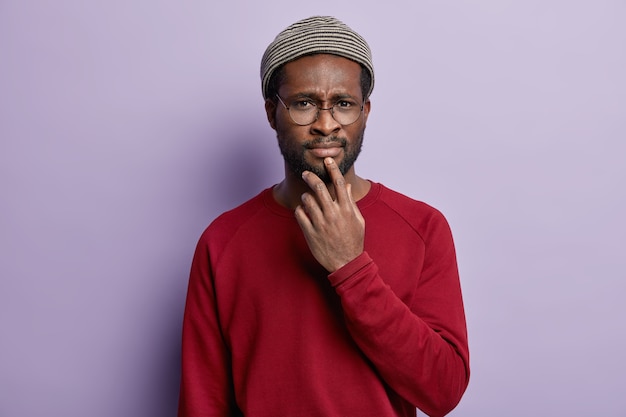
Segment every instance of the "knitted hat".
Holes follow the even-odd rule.
[[[267,48],[262,58],[260,71],[263,97],[267,99],[268,95],[269,82],[273,73],[282,65],[306,55],[321,53],[332,54],[347,58],[364,66],[371,75],[371,82],[366,97],[370,95],[374,86],[374,73],[370,48],[363,37],[342,22],[333,17],[325,16],[314,16],[299,21],[291,25],[278,34],[274,40]]]

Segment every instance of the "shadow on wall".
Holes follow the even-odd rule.
[[[150,415],[156,417],[171,417],[177,414],[180,381],[181,359],[181,348],[180,344],[182,315],[174,314],[176,318],[176,322],[172,321],[169,326],[163,326],[164,329],[163,334],[164,340],[159,349],[161,361],[158,366],[153,368],[153,374],[150,379],[156,388],[157,395],[153,395],[146,399],[146,404],[149,404]]]
[[[238,123],[224,120],[217,129],[212,129],[210,136],[205,134],[198,140],[190,160],[193,179],[187,192],[191,196],[189,212],[191,218],[196,219],[189,223],[201,224],[200,229],[192,231],[193,239],[197,239],[205,227],[220,214],[237,206],[258,194],[262,190],[280,181],[283,175],[283,162],[272,130],[261,120],[252,122],[240,129],[230,129]],[[173,263],[178,267],[172,272],[172,263],[163,266],[163,270],[175,276],[170,282],[175,283],[173,290],[161,295],[160,307],[169,307],[169,313],[160,312],[155,314],[168,317],[168,321],[159,323],[159,347],[158,364],[146,365],[154,373],[146,380],[150,381],[145,405],[149,403],[150,415],[158,417],[171,417],[177,408],[180,379],[181,347],[180,347],[183,312],[187,286],[187,279],[192,253],[180,252]]]
[[[269,187],[280,181],[283,176],[283,161],[273,131],[264,123],[257,121],[235,132],[231,131],[225,135],[220,135],[226,141],[219,140],[214,137],[206,139],[209,144],[201,155],[203,167],[202,174],[206,181],[201,191],[211,214],[216,217],[224,211],[232,209],[256,195],[264,189]],[[216,146],[209,143],[219,144]]]

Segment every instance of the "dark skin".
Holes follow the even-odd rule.
[[[344,147],[327,144],[314,148],[302,148],[302,157],[312,166],[323,168],[329,173],[330,181],[327,185],[314,173],[306,171],[300,175],[285,166],[285,179],[273,189],[274,198],[282,205],[292,209],[313,255],[326,270],[332,273],[359,256],[364,249],[365,222],[356,204],[369,191],[371,184],[366,180],[356,175],[354,165],[342,175],[337,164],[344,158]],[[323,108],[328,108],[343,97],[352,97],[363,103],[360,82],[361,66],[351,60],[333,55],[320,54],[304,57],[286,64],[284,81],[279,88],[279,95],[288,100],[299,97],[310,97]],[[363,112],[357,122],[347,126],[337,123],[329,111],[321,111],[317,120],[309,126],[299,126],[290,119],[288,112],[281,104],[269,99],[264,102],[269,124],[277,133],[278,139],[291,141],[288,145],[298,147],[300,143],[322,137],[340,136],[347,139],[348,145],[356,143],[362,136],[370,109],[370,100],[365,100]]]

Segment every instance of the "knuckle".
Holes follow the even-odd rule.
[[[335,223],[342,217],[334,210],[329,210],[326,214],[327,218],[330,223]]]

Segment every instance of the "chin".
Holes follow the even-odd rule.
[[[323,182],[327,183],[331,180],[325,168],[323,161],[318,162],[320,163],[311,164],[304,162],[296,169],[296,173],[301,176],[304,171],[309,171],[313,173],[319,177]]]

